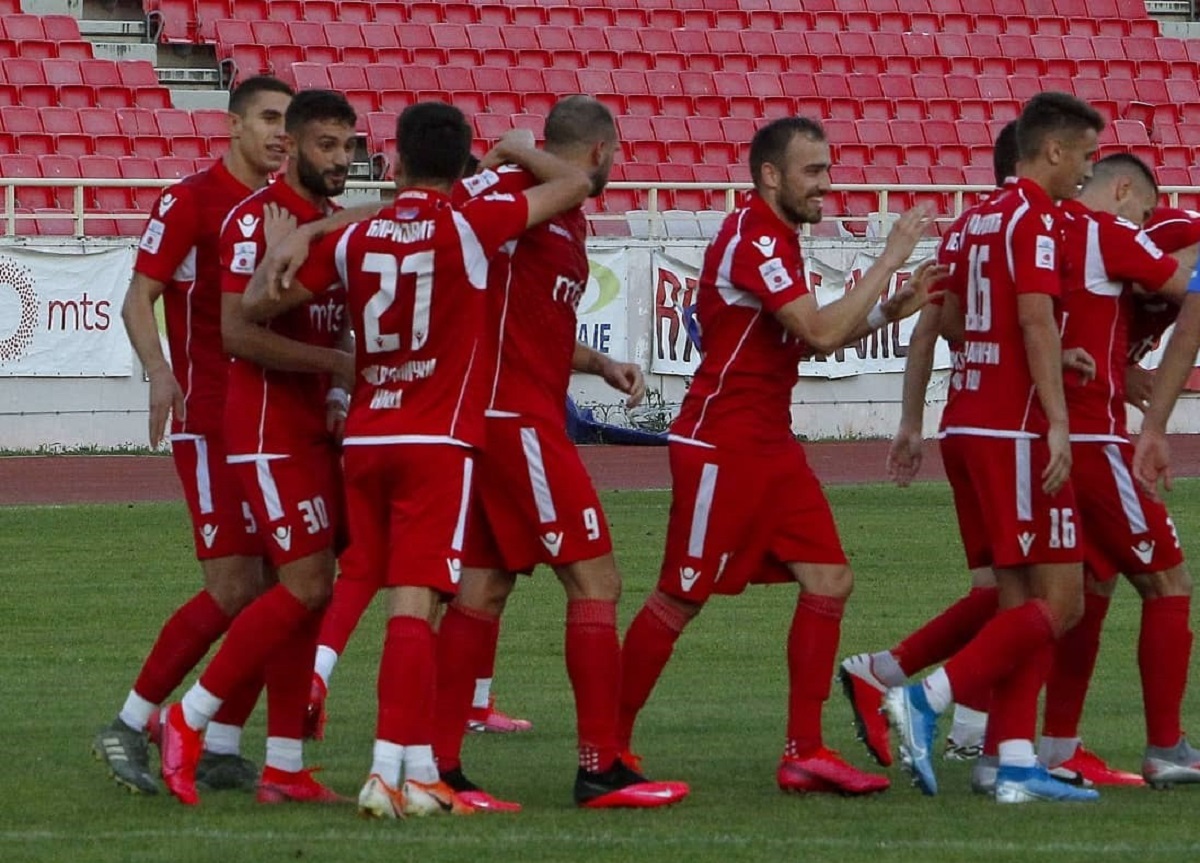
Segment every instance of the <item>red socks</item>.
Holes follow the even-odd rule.
[[[988,734],[996,744],[1011,740],[1025,740],[1032,741],[1036,739],[1038,699],[1054,658],[1054,643],[1048,640],[1043,643],[1014,670],[1003,679],[998,682],[993,692]]]
[[[309,613],[267,660],[265,675],[268,701],[267,736],[297,740],[303,739],[318,633],[322,627],[323,609]]]
[[[906,638],[891,651],[906,676],[912,676],[948,659],[968,644],[995,614],[998,607],[998,591],[995,587],[985,588],[972,588],[967,594]]]
[[[329,647],[339,655],[343,653],[350,637],[356,628],[362,616],[378,591],[379,585],[374,581],[348,577],[341,575],[334,584],[331,600],[327,608],[319,635],[318,644]]]
[[[621,686],[618,727],[618,742],[622,750],[630,750],[633,726],[640,711],[648,699],[672,653],[677,640],[689,619],[654,592],[648,598],[626,632],[621,655]]]
[[[1148,745],[1167,748],[1175,746],[1182,735],[1180,714],[1181,704],[1186,688],[1193,636],[1189,626],[1190,596],[1168,596],[1145,600],[1143,604],[1138,651],[1138,658],[1142,681]]]
[[[565,641],[565,655],[567,670],[575,695],[580,764],[584,769],[596,772],[607,770],[619,754],[617,731],[618,706],[621,689],[621,652],[616,625],[616,602],[608,600],[577,600],[567,602]]]
[[[999,683],[1019,669],[1042,648],[1055,640],[1057,629],[1050,607],[1042,600],[1030,600],[1017,607],[998,612],[969,643],[944,665],[954,699],[977,702],[986,698]],[[1000,701],[998,689],[992,700],[993,712]]]
[[[231,620],[207,591],[200,591],[174,613],[164,625],[138,676],[133,688],[140,697],[157,704],[162,703],[204,657],[211,646],[229,627]]]
[[[271,656],[312,613],[282,585],[275,585],[241,612],[230,627],[223,644],[200,678],[200,684],[210,693],[223,700],[231,696],[235,689],[262,672]],[[310,679],[306,672],[304,680]]]
[[[845,598],[839,598],[800,593],[788,638],[787,651],[789,682],[789,698],[787,732],[787,752],[790,756],[805,757],[822,746],[821,720],[823,705],[829,696],[840,636],[840,628],[846,602]]]
[[[376,738],[401,745],[431,745],[434,738],[436,690],[436,637],[428,621],[418,617],[399,616],[389,619],[377,684],[379,705]]]
[[[1100,645],[1101,630],[1110,604],[1110,597],[1084,593],[1084,613],[1079,623],[1059,639],[1055,646],[1054,659],[1047,683],[1042,735],[1055,738],[1074,738],[1078,736],[1078,729]]]
[[[223,702],[212,718],[213,722],[232,726],[243,727],[254,709],[264,685],[264,675],[260,673],[240,683]]]
[[[455,603],[449,606],[441,622],[437,638],[437,693],[436,710],[437,724],[433,746],[440,772],[461,766],[461,747],[472,704],[476,678],[480,676],[481,658],[490,656],[493,667],[499,631],[499,618],[483,612],[462,607]]]

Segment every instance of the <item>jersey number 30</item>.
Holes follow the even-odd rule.
[[[385,353],[402,349],[400,334],[380,332],[380,319],[396,301],[399,275],[415,276],[410,350],[417,351],[428,341],[433,281],[434,251],[428,250],[407,255],[398,262],[396,256],[372,252],[364,255],[362,267],[364,272],[378,274],[380,281],[380,288],[365,305],[362,315],[366,353]]]

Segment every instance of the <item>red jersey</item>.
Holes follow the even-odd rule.
[[[1164,332],[1174,323],[1179,311],[1179,304],[1165,298],[1151,295],[1134,295],[1132,316],[1130,320],[1128,362],[1132,364],[1138,363],[1157,346]],[[1195,211],[1160,207],[1156,209],[1144,228],[1147,235],[1163,252],[1170,254],[1200,242],[1200,214]]]
[[[330,383],[328,375],[267,369],[250,360],[231,358],[225,407],[225,439],[230,456],[292,454],[326,440],[325,398]],[[262,220],[265,206],[271,202],[289,211],[301,225],[322,218],[328,211],[311,203],[283,181],[278,181],[253,194],[230,212],[222,230],[220,248],[223,292],[242,295],[266,249]],[[324,348],[336,347],[344,322],[344,293],[336,290],[271,320],[263,326],[282,336]]]
[[[791,430],[791,394],[798,380],[798,363],[811,352],[803,341],[790,335],[773,315],[786,304],[809,293],[797,230],[783,222],[758,195],[750,194],[747,206],[728,215],[705,253],[698,286],[696,317],[703,335],[704,354],[670,433],[677,438],[733,449],[758,449],[790,444],[794,439]]]
[[[439,443],[478,446],[482,443],[486,361],[482,354],[488,262],[507,243],[525,230],[529,207],[523,194],[494,193],[471,199],[460,209],[452,208],[448,196],[431,190],[409,189],[399,192],[389,210],[324,238],[314,249],[296,277],[309,290],[320,291],[333,283],[345,285],[351,321],[356,335],[356,378],[343,444]]]
[[[222,160],[211,167],[188,177],[162,191],[142,236],[134,268],[136,272],[165,285],[163,299],[171,366],[185,397],[186,419],[172,417],[172,434],[220,436],[223,424],[227,367],[220,331],[221,270],[217,251],[221,226],[228,212],[253,191],[227,170]]]
[[[498,255],[490,268],[486,342],[488,349],[488,411],[541,418],[558,427],[566,427],[565,407],[577,337],[577,308],[589,280],[589,266],[586,251],[587,224],[581,206],[531,228],[505,247],[506,254]],[[492,192],[519,193],[539,183],[531,173],[517,166],[503,166],[495,172],[487,171],[461,180],[452,193],[452,202],[458,206],[475,197]]]
[[[1127,436],[1124,377],[1127,364],[1129,321],[1134,283],[1154,292],[1173,276],[1178,262],[1163,253],[1138,226],[1108,213],[1094,212],[1073,200],[1062,203],[1063,242],[1065,279],[1063,289],[1063,348],[1083,348],[1096,363],[1096,377],[1084,385],[1076,372],[1066,371],[1064,381],[1072,438],[1124,440]]]
[[[965,359],[961,392],[947,406],[943,421],[945,434],[974,434],[1003,437],[1034,437],[1043,434],[1049,427],[1034,387],[1018,317],[1018,294],[1040,293],[1061,299],[1061,213],[1044,189],[1028,179],[1021,179],[980,205],[969,217],[951,284],[965,308]]]

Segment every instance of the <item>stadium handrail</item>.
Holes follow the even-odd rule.
[[[113,213],[84,207],[86,190],[90,188],[165,188],[178,181],[170,179],[78,178],[30,178],[0,177],[0,225],[4,225],[0,236],[31,236],[16,233],[16,220],[57,220],[65,218],[63,213],[16,212],[16,189],[24,187],[71,188],[73,192],[70,218],[75,221],[76,236],[83,236],[85,223],[89,219],[131,218],[150,215],[134,211]],[[941,221],[951,220],[961,212],[968,197],[991,191],[993,186],[974,184],[832,184],[833,192],[874,192],[877,196],[877,206],[871,214],[855,216],[838,213],[826,213],[826,218],[850,222],[869,222],[888,212],[888,196],[893,193],[917,194],[924,193],[951,194],[953,203],[952,212],[937,215]],[[725,212],[735,209],[737,194],[752,188],[751,183],[739,182],[715,183],[660,183],[613,181],[608,184],[607,190],[625,190],[646,192],[647,209],[638,213],[653,223],[661,223],[664,211],[659,206],[659,194],[677,191],[724,192]],[[396,190],[394,181],[362,180],[348,182],[347,191],[376,191],[383,193]],[[1198,194],[1200,186],[1161,186],[1160,191],[1166,195],[1171,206],[1177,206],[1179,194]],[[588,213],[589,220],[610,221],[627,218],[627,212],[601,211]]]

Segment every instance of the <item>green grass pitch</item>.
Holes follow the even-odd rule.
[[[653,776],[691,781],[694,795],[671,811],[582,813],[570,805],[574,760],[573,705],[562,662],[562,591],[548,573],[520,583],[504,623],[496,688],[502,706],[536,723],[529,735],[471,737],[464,751],[469,774],[484,785],[527,806],[522,814],[372,824],[355,819],[353,808],[256,807],[248,795],[208,793],[197,810],[186,810],[168,797],[135,798],[117,788],[88,754],[91,736],[117,710],[162,620],[199,585],[182,505],[138,505],[1,509],[0,670],[0,861],[400,861],[778,861],[1028,861],[1193,860],[1200,856],[1200,788],[1157,793],[1141,789],[1108,790],[1099,805],[1002,807],[969,795],[967,767],[938,763],[943,794],[923,799],[893,768],[893,790],[872,799],[785,796],[773,784],[782,741],[785,706],[784,641],[796,588],[753,588],[740,598],[715,600],[685,635],[639,726],[636,744]],[[905,491],[879,486],[832,489],[830,493],[858,579],[843,631],[841,654],[888,646],[966,588],[947,487],[928,483]],[[1121,767],[1138,770],[1143,739],[1136,647],[1139,612],[1134,592],[1123,584],[1114,603],[1083,728],[1088,744]],[[308,763],[324,765],[323,779],[346,795],[356,794],[369,765],[382,617],[377,606],[365,618],[334,678],[327,741],[309,747]],[[620,492],[604,496],[626,582],[620,620],[626,625],[655,580],[670,496],[663,492]],[[826,711],[827,742],[862,766],[869,762],[853,735],[848,708],[836,686]],[[1170,499],[1181,537],[1195,550],[1200,529],[1200,483],[1182,483]],[[245,752],[261,760],[263,726],[261,708],[248,729]],[[1200,716],[1200,699],[1192,692],[1184,717]]]

